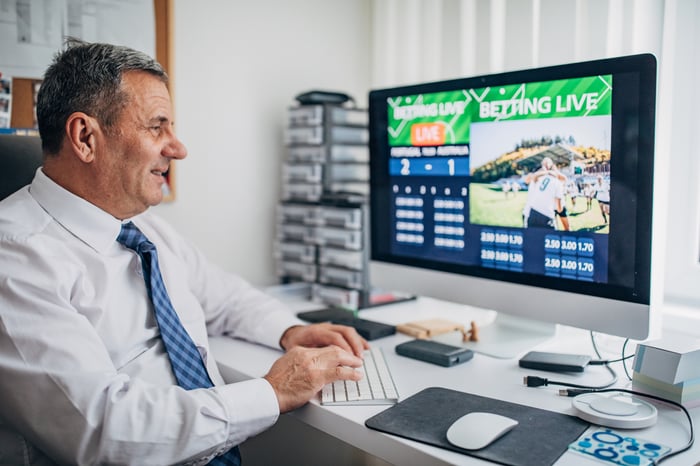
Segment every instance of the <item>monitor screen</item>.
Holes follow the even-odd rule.
[[[630,337],[643,337],[647,329],[626,329],[623,320],[631,316],[648,324],[652,274],[651,261],[653,164],[656,63],[653,55],[639,55],[371,91],[369,96],[371,173],[371,236],[372,260],[488,280],[488,289],[478,287],[460,300],[510,314],[547,322],[564,323]],[[620,312],[621,323],[608,323],[586,315],[589,306]],[[521,304],[530,294],[542,303],[533,312]],[[414,284],[409,275],[391,286],[410,290]],[[392,272],[372,271],[373,282],[383,282],[382,275]],[[431,280],[416,279],[431,295]],[[502,293],[512,293],[512,300],[502,298]],[[467,286],[458,279],[453,286]],[[577,301],[574,296],[593,298]]]

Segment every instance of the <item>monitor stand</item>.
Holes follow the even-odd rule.
[[[556,324],[531,320],[499,313],[492,322],[478,329],[478,342],[463,342],[460,333],[445,334],[433,337],[434,340],[441,341],[445,343],[466,347],[476,352],[497,358],[506,359],[519,357],[536,346],[554,337],[556,330]]]

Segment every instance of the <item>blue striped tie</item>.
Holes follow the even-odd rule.
[[[155,317],[176,379],[179,385],[187,390],[199,388],[209,388],[214,386],[207,372],[200,354],[191,338],[184,328],[171,303],[160,272],[156,248],[131,221],[122,225],[121,231],[117,239],[119,243],[136,252],[141,259],[145,283],[148,293],[153,305]],[[209,465],[230,465],[237,466],[241,464],[239,448],[234,447],[226,453],[213,459]]]

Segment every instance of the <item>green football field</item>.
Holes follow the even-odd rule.
[[[511,192],[507,196],[502,190],[496,189],[490,183],[471,183],[469,188],[470,208],[470,223],[473,224],[506,227],[523,228],[522,214],[527,198],[527,191],[521,191],[515,194]],[[587,200],[583,197],[577,197],[575,205],[567,197],[567,206],[569,222],[571,231],[590,231],[600,233],[609,233],[609,225],[604,222],[597,200],[593,200],[590,210],[587,206]],[[557,229],[562,229],[560,223]]]

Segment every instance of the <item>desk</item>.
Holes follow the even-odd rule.
[[[610,373],[601,366],[590,367],[582,374],[571,375],[539,372],[520,368],[516,359],[496,359],[476,353],[471,361],[449,369],[400,356],[393,351],[396,344],[412,339],[406,335],[399,334],[370,342],[383,349],[401,398],[404,399],[430,386],[439,386],[572,415],[571,398],[557,396],[559,387],[526,388],[523,384],[523,376],[533,374],[556,380],[591,385],[601,385],[610,379]],[[375,431],[364,427],[365,420],[387,408],[386,406],[321,406],[317,399],[289,414],[301,422],[322,431],[390,463],[400,465],[474,465],[493,464],[472,457]],[[483,323],[493,318],[493,313],[428,298],[364,310],[360,313],[363,318],[394,324],[415,320],[439,317],[468,325],[471,320]],[[233,382],[262,376],[280,355],[280,351],[228,338],[211,338],[211,348],[226,382]],[[657,405],[660,418],[655,426],[630,432],[633,437],[653,440],[671,447],[675,450],[684,446],[688,438],[687,420],[679,409]],[[578,353],[594,355],[588,332],[568,327],[559,327],[555,338],[538,346],[536,350]],[[597,342],[604,358],[618,359],[623,339],[602,336]],[[557,462],[556,466],[591,465],[604,464],[568,450]],[[667,461],[663,465],[688,466],[700,460],[700,447],[696,444],[693,449]],[[619,376],[618,388],[630,388],[621,365],[616,363],[615,368]],[[690,411],[696,424],[700,417],[700,407]],[[292,309],[303,309],[298,304]]]

